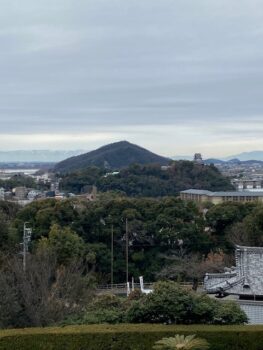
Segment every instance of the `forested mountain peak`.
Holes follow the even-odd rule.
[[[170,159],[160,156],[145,149],[137,145],[131,143],[127,141],[121,141],[115,143],[109,144],[101,147],[93,151],[77,156],[69,158],[57,164],[55,168],[56,171],[64,173],[74,171],[78,171],[86,168],[90,166],[94,166],[106,168],[111,169],[119,169],[124,168],[130,165],[135,163],[140,164],[149,164],[156,163],[161,165],[165,165],[169,163]]]

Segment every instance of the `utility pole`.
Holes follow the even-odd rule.
[[[111,289],[113,289],[113,277],[114,261],[114,238],[113,223],[111,226]]]
[[[129,247],[129,243],[128,226],[128,220],[126,217],[126,281],[128,284],[129,280],[129,256],[128,251]]]
[[[31,240],[32,233],[32,229],[28,227],[27,226],[28,223],[26,222],[24,223],[23,232],[23,244],[22,242],[23,248],[22,254],[23,256],[23,270],[25,273],[26,269],[26,258],[28,250],[28,247]]]

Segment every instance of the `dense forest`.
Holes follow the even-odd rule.
[[[228,305],[226,310],[222,310],[220,305],[207,299],[201,299],[196,295],[189,294],[172,284],[156,286],[153,297],[145,298],[135,294],[133,299],[126,302],[112,296],[97,298],[94,293],[96,285],[111,282],[111,235],[113,231],[113,283],[123,283],[126,279],[126,262],[125,255],[126,239],[128,235],[129,279],[143,275],[146,282],[163,280],[192,282],[194,291],[206,272],[222,272],[225,266],[233,265],[234,244],[263,245],[263,206],[255,203],[244,204],[228,203],[207,208],[197,207],[193,202],[184,202],[175,197],[151,198],[131,198],[106,194],[96,201],[90,202],[76,198],[59,201],[54,199],[36,201],[23,208],[7,202],[0,202],[0,217],[1,221],[0,236],[0,327],[8,327],[57,324],[62,321],[67,323],[130,322],[150,322],[149,315],[167,302],[167,291],[179,291],[169,302],[175,308],[185,300],[192,303],[193,308],[187,322],[201,322],[241,323],[245,321],[245,317],[236,305]],[[24,222],[32,228],[32,238],[27,256],[27,267],[24,271],[20,253]],[[186,322],[182,313],[178,320],[172,319],[171,322]],[[166,321],[170,323],[171,314],[167,313]],[[163,321],[155,315],[154,320]],[[218,314],[225,315],[220,319]]]
[[[119,197],[110,199],[106,196],[103,200],[90,203],[81,200],[71,199],[60,201],[49,199],[34,202],[24,208],[20,209],[16,206],[2,202],[0,214],[1,218],[0,243],[2,254],[8,250],[17,251],[22,238],[23,225],[26,221],[33,229],[32,243],[29,251],[33,252],[40,247],[51,247],[56,250],[57,258],[61,263],[77,257],[85,259],[100,284],[110,282],[111,230],[114,234],[114,279],[116,283],[125,281],[125,266],[126,218],[128,223],[130,272],[130,276],[136,278],[140,275],[144,275],[147,281],[153,281],[167,273],[177,279],[179,272],[171,273],[170,265],[177,265],[185,259],[189,264],[195,260],[200,261],[211,253],[232,254],[234,244],[263,245],[263,206],[252,203],[247,204],[229,203],[210,207],[204,218],[202,209],[191,202],[185,202],[173,197],[168,197],[160,199],[142,199]],[[181,277],[192,279],[182,272]]]
[[[75,193],[79,193],[84,192],[87,185],[96,185],[99,191],[105,192],[110,191],[116,191],[128,196],[141,197],[152,197],[173,196],[178,195],[179,191],[191,188],[204,189],[214,191],[233,190],[233,187],[228,179],[223,176],[214,165],[201,165],[188,161],[177,161],[172,163],[165,171],[158,165],[142,165],[136,164],[122,170],[118,173],[106,175],[106,170],[94,167],[87,168],[86,170],[75,172],[62,176],[61,187],[64,190]]]

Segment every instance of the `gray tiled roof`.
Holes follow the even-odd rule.
[[[223,196],[232,197],[263,197],[263,191],[254,192],[246,191],[224,191],[214,192],[206,190],[190,189],[187,190],[179,192],[182,193],[189,194],[204,195],[211,197],[225,197]]]
[[[228,294],[243,295],[252,295],[263,296],[263,247],[252,247],[236,246],[236,267],[231,270],[231,272],[221,274],[206,274],[205,281],[204,280],[205,289],[210,293],[216,293],[220,291],[224,291]]]

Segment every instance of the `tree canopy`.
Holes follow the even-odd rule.
[[[211,190],[212,191],[233,190],[233,187],[228,179],[221,175],[217,168],[212,165],[199,165],[189,161],[175,161],[164,171],[160,165],[143,165],[135,164],[119,171],[120,173],[106,174],[106,170],[92,167],[81,171],[69,173],[63,176],[61,184],[62,189],[75,193],[82,193],[87,185],[96,185],[99,191],[105,192],[110,191],[117,191],[125,194],[129,196],[140,197],[151,197],[172,196],[176,195],[182,190],[191,188]]]

